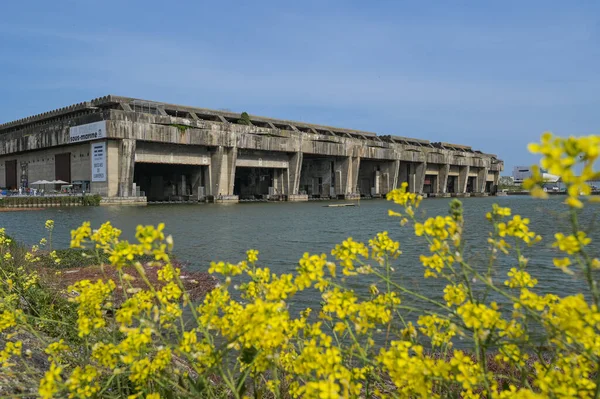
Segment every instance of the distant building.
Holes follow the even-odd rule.
[[[515,184],[522,184],[524,180],[532,176],[532,171],[530,166],[516,166],[513,168],[513,172],[512,176]],[[541,169],[542,176],[544,181],[548,183],[555,183],[559,181],[559,176],[554,175],[547,173],[547,170]]]

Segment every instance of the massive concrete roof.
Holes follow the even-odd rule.
[[[62,119],[71,115],[76,114],[99,112],[105,109],[116,109],[186,118],[207,120],[225,123],[237,123],[242,114],[227,111],[207,109],[112,95],[98,98],[6,123],[0,125],[0,134],[19,130],[30,125],[46,123],[56,119]],[[394,135],[377,135],[377,133],[302,122],[250,115],[250,120],[253,125],[262,127],[298,131],[308,133],[350,137],[383,141],[389,141],[402,144],[441,148],[458,151],[480,153],[469,146],[442,142],[431,142],[427,140]]]

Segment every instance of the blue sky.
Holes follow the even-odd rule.
[[[535,163],[537,159],[526,152],[526,143],[536,140],[545,129],[560,134],[600,134],[600,1],[427,1],[256,1],[252,2],[214,1],[97,1],[79,0],[33,1],[4,1],[0,11],[0,123],[108,94],[112,94],[289,119],[467,145],[504,158],[506,173],[515,165]]]

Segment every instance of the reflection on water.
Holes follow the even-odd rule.
[[[329,254],[334,245],[351,236],[355,239],[366,241],[380,231],[387,230],[392,238],[400,241],[403,254],[395,263],[395,280],[416,290],[440,297],[445,283],[440,279],[423,279],[423,269],[418,260],[418,255],[428,250],[422,239],[414,237],[411,227],[400,227],[397,218],[389,218],[386,211],[395,205],[382,200],[361,201],[360,207],[326,208],[323,202],[295,203],[259,203],[228,205],[157,205],[142,207],[53,208],[38,212],[20,212],[0,213],[0,226],[6,227],[9,234],[31,245],[45,235],[44,224],[45,219],[54,219],[56,223],[54,239],[55,247],[68,247],[71,230],[85,221],[91,221],[95,227],[108,220],[123,230],[125,238],[132,239],[136,225],[166,223],[166,231],[174,236],[176,256],[198,270],[207,270],[210,260],[225,260],[236,262],[244,258],[246,249],[254,248],[260,250],[260,265],[267,265],[276,273],[292,272],[304,252]],[[543,236],[544,240],[531,251],[525,253],[531,257],[529,271],[539,280],[542,288],[563,294],[575,292],[581,288],[572,276],[565,275],[552,265],[552,257],[557,253],[550,247],[556,231],[569,232],[561,197],[544,201],[525,197],[504,197],[468,198],[463,200],[466,224],[466,238],[471,262],[483,264],[487,263],[486,240],[490,226],[484,216],[493,203],[511,207],[514,212],[530,218],[532,229]],[[598,205],[590,205],[580,218],[591,230],[593,252],[597,254],[600,233],[596,225]],[[429,215],[447,214],[449,199],[426,199],[419,209]],[[320,297],[312,293],[296,296],[295,306],[318,307]],[[508,268],[516,265],[515,260],[505,259],[497,266],[495,279],[504,281]],[[360,292],[366,292],[370,279],[361,277],[348,280],[348,284]]]

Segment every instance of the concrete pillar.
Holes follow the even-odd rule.
[[[381,193],[381,171],[376,170],[374,176],[374,195],[380,195]]]
[[[287,195],[299,195],[299,189],[303,159],[303,152],[297,152],[290,156],[288,172]]]
[[[232,196],[235,176],[237,153],[237,147],[227,147],[219,146],[211,156],[211,187],[210,194],[216,197],[221,196]]]
[[[500,173],[499,171],[494,171],[493,174],[493,183],[491,192],[494,194],[496,194],[498,190],[498,185],[499,181]]]
[[[120,141],[119,152],[119,165],[118,196],[123,197],[129,197],[135,194],[133,191],[134,169],[135,162],[136,140],[134,139],[124,139]]]
[[[487,176],[489,169],[487,168],[480,168],[477,175],[477,186],[475,190],[473,191],[481,193],[485,193],[486,184],[487,180]]]
[[[426,173],[427,164],[428,163],[424,162],[414,164],[413,187],[415,193],[423,193],[425,177]]]
[[[440,166],[440,168],[438,177],[438,193],[447,194],[448,178],[450,168],[450,164],[444,164]]]
[[[211,181],[212,183],[211,167],[209,166],[203,168],[204,178],[204,195],[206,196],[211,195],[211,188],[212,186]]]
[[[399,188],[401,187],[403,183],[409,183],[409,181],[410,163],[400,161],[399,164],[397,182],[397,187]]]
[[[358,173],[360,165],[360,157],[345,157],[335,161],[335,192],[336,196],[342,196],[355,195],[358,182]]]
[[[200,166],[194,168],[193,172],[191,174],[190,179],[191,195],[193,200],[198,200],[201,198],[200,197],[199,193],[202,181],[202,176],[203,170],[204,168]]]
[[[380,194],[385,195],[396,188],[397,188],[400,160],[386,162],[382,169],[380,187]]]
[[[346,193],[352,195],[357,194],[358,181],[359,175],[360,161],[360,157],[352,157],[350,164],[351,167],[349,175],[349,186],[346,191]]]
[[[348,180],[348,174],[350,159],[349,157],[345,157],[341,159],[336,159],[334,163],[335,175],[335,182],[334,187],[336,196],[341,196],[345,195],[346,189],[346,184]]]
[[[466,193],[468,178],[470,170],[470,166],[460,166],[459,169],[458,186],[456,190],[457,193]]]
[[[277,195],[287,195],[287,186],[284,181],[284,177],[287,173],[287,169],[281,169],[277,168],[272,172],[274,173],[273,178],[273,182],[274,194]]]

